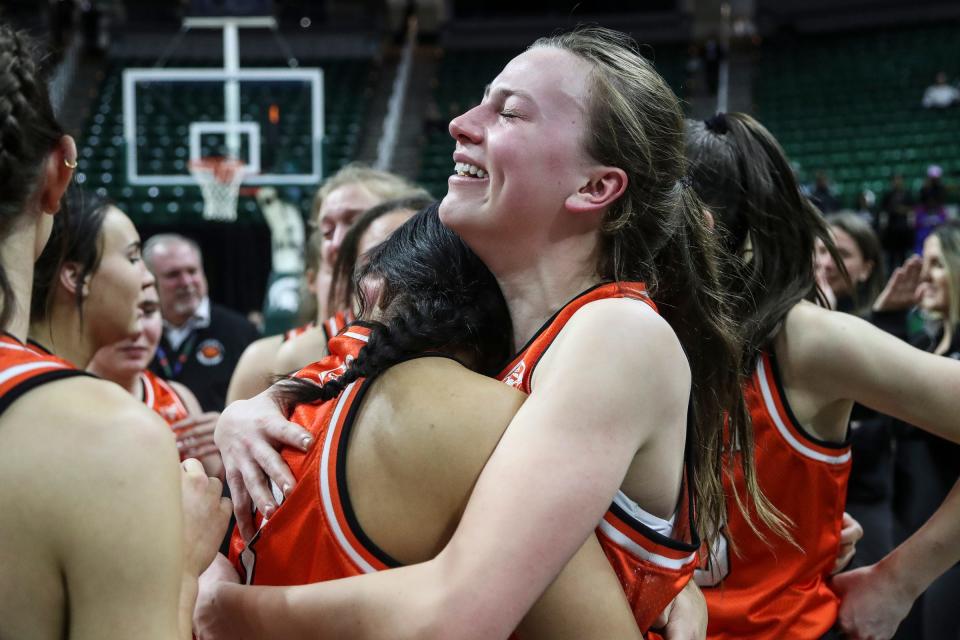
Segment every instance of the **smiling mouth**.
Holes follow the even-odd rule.
[[[481,179],[486,177],[487,175],[485,170],[474,165],[466,163],[458,162],[455,165],[455,173],[459,176],[477,178]]]

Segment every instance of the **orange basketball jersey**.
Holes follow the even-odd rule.
[[[29,347],[9,334],[3,332],[0,336],[0,413],[6,410],[11,404],[25,393],[45,383],[69,377],[89,374],[77,369],[67,361],[34,348]]]
[[[187,417],[189,413],[179,396],[169,383],[148,370],[144,370],[140,376],[144,404],[163,418],[167,423],[171,425]]]
[[[335,337],[351,322],[355,320],[354,314],[348,310],[342,310],[336,312],[324,322],[322,326],[328,341]]]
[[[598,538],[624,589],[640,629],[646,632],[656,618],[690,579],[697,565],[697,553],[700,543],[693,520],[692,494],[686,473],[680,501],[670,536],[666,536],[654,529],[664,521],[645,512],[621,491],[597,528]],[[656,307],[642,283],[617,282],[599,285],[581,294],[558,311],[535,335],[499,376],[502,381],[528,394],[531,390],[531,380],[538,362],[568,321],[580,308],[593,301],[610,298],[629,298],[647,304],[656,311]]]
[[[280,491],[274,487],[275,497],[282,505],[268,521],[258,515],[260,529],[246,548],[235,528],[231,543],[231,559],[248,584],[269,585],[294,585],[335,579],[397,566],[385,557],[378,557],[378,551],[362,534],[350,509],[342,477],[347,433],[361,394],[366,388],[362,379],[348,386],[336,399],[316,404],[298,406],[290,419],[311,431],[317,443],[307,454],[287,447],[281,452],[297,480],[296,486],[285,499]],[[364,327],[354,327],[330,341],[328,356],[298,372],[295,377],[310,379],[321,384],[339,376],[366,343],[369,333]]]
[[[851,462],[849,443],[828,443],[809,435],[793,416],[785,396],[773,354],[763,353],[744,392],[754,431],[756,478],[769,500],[795,524],[791,531],[799,549],[770,531],[764,531],[767,542],[762,541],[747,524],[731,496],[727,499],[728,523],[711,556],[704,555],[704,566],[696,572],[696,582],[702,587],[708,603],[708,636],[711,640],[742,639],[818,639],[830,630],[837,618],[839,600],[827,583],[836,558]],[[744,503],[749,504],[742,475],[738,471],[732,484],[724,477],[728,497],[735,489]],[[728,547],[731,537],[737,545],[736,553]]]
[[[282,340],[284,343],[306,332],[311,329],[315,326],[315,322],[310,322],[303,325],[288,330],[284,332]]]
[[[383,551],[364,533],[353,512],[345,480],[346,451],[352,427],[363,398],[370,386],[370,380],[360,378],[347,386],[336,399],[316,404],[298,406],[291,417],[292,421],[304,426],[312,433],[317,444],[307,453],[286,449],[281,453],[297,480],[296,486],[286,498],[274,486],[274,497],[281,506],[269,520],[265,521],[258,514],[260,529],[246,548],[235,529],[231,536],[230,559],[248,585],[296,585],[354,576],[402,566]],[[352,327],[329,342],[329,356],[294,375],[322,383],[341,375],[366,342],[369,334],[366,328]]]

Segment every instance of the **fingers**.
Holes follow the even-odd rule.
[[[229,524],[230,518],[233,512],[233,504],[231,499],[221,495],[219,503],[219,515],[221,524],[224,528]]]
[[[215,446],[214,443],[213,429],[208,430],[191,430],[177,435],[177,447],[182,451],[187,448],[196,447],[200,445],[207,446]]]
[[[659,615],[651,626],[656,629],[660,629],[665,628],[669,620],[671,611],[673,607],[675,600],[674,600],[669,603]]]
[[[267,478],[251,458],[239,458],[236,463],[242,478],[242,482],[254,505],[259,512],[268,518],[275,512],[277,505],[273,498],[273,494],[268,485]]]
[[[309,431],[298,425],[283,419],[279,415],[265,423],[265,433],[270,437],[279,443],[305,451],[309,450],[313,440],[312,436]]]
[[[181,449],[181,455],[185,457],[201,459],[211,455],[218,454],[219,452],[215,445],[211,444],[200,444],[187,448]]]
[[[255,442],[251,447],[251,453],[254,460],[272,482],[280,489],[284,496],[288,495],[296,483],[294,476],[278,451],[261,442]],[[254,496],[255,504],[260,504]]]
[[[840,538],[841,544],[854,544],[862,538],[864,533],[863,529],[859,522],[852,517],[849,513],[844,512],[842,520],[842,526],[840,534]]]
[[[242,475],[238,469],[234,468],[226,470],[226,477],[232,498],[234,514],[239,532],[243,540],[249,542],[256,532],[251,498],[244,485]]]
[[[193,477],[200,476],[206,477],[202,465],[198,460],[191,458],[185,460],[181,463],[181,467],[187,476]]]
[[[841,544],[838,555],[830,575],[836,574],[843,570],[852,560],[855,554],[856,548],[854,544]]]
[[[211,433],[215,430],[217,423],[217,413],[203,414],[199,416],[189,416],[171,425],[171,429],[179,436],[181,433],[193,431],[210,431]]]

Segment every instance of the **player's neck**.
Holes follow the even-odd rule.
[[[513,272],[497,278],[509,309],[514,331],[514,349],[521,349],[548,319],[578,294],[600,282],[600,278],[596,275],[592,255],[579,260],[569,258],[565,261],[552,264],[542,261],[526,269]]]
[[[10,234],[0,250],[0,262],[10,285],[13,296],[12,300],[2,300],[3,307],[10,309],[10,317],[3,329],[21,341],[25,341],[28,335],[30,322],[30,303],[34,278],[33,271],[35,259],[35,238],[29,227],[19,233],[15,231]]]
[[[140,381],[140,371],[127,372],[121,371],[110,371],[103,368],[97,364],[98,360],[93,360],[87,368],[87,371],[99,377],[117,384],[133,395],[137,400],[143,400],[143,390]]]
[[[78,368],[85,368],[92,358],[96,350],[86,332],[78,310],[72,300],[68,301],[59,300],[52,304],[46,318],[30,323],[29,330],[29,337],[39,343],[59,357],[68,361]]]
[[[550,237],[526,238],[526,247],[515,247],[498,235],[492,245],[479,240],[471,246],[495,276],[508,305],[514,332],[514,348],[520,349],[551,316],[579,293],[598,283],[600,279],[596,273],[600,243],[599,232],[594,229],[574,229],[564,233],[558,232]]]

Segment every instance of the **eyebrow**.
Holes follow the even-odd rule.
[[[127,250],[129,250],[133,249],[139,251],[142,249],[142,245],[141,241],[138,240],[131,243],[127,246]]]
[[[525,99],[531,102],[535,102],[532,96],[528,93],[522,90],[514,90],[500,87],[492,91],[490,84],[486,84],[484,91],[484,98],[487,98],[491,93],[491,92],[499,94],[506,98],[506,97],[515,96]]]

